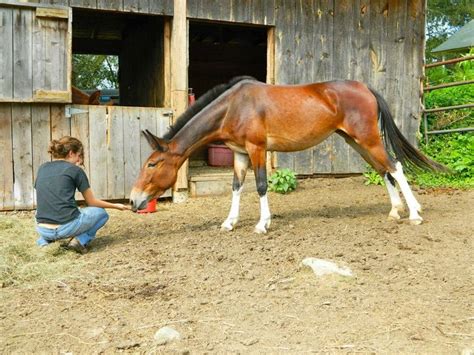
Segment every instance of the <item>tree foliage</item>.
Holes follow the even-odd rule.
[[[426,54],[427,62],[431,62],[439,56],[438,54],[432,54],[431,50],[438,46],[443,42],[451,35],[460,29],[461,27],[474,18],[474,8],[472,0],[428,0],[427,7],[426,30],[427,39],[426,46]],[[458,57],[460,53],[446,54],[445,52],[444,56],[448,58],[451,57]]]
[[[118,56],[94,55],[73,55],[73,62],[72,81],[73,85],[81,89],[107,89],[118,88]]]

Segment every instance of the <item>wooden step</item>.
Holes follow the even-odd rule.
[[[225,168],[203,167],[195,168],[193,167],[189,169],[189,191],[191,197],[208,196],[226,194],[231,194],[233,177],[233,168]],[[256,191],[254,172],[249,169],[247,173],[244,187],[245,191]]]

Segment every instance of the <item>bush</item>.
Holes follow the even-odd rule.
[[[268,180],[269,186],[269,190],[274,192],[281,193],[287,193],[296,189],[297,183],[295,172],[290,169],[281,169],[283,170],[278,170],[270,176]]]

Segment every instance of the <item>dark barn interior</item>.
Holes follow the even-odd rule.
[[[189,86],[198,97],[214,86],[223,83],[236,76],[243,75],[250,75],[261,81],[265,82],[266,78],[267,42],[267,28],[200,22],[194,22],[190,23],[189,36]]]
[[[267,28],[251,26],[232,25],[220,23],[215,23],[191,21],[189,28],[189,56],[188,79],[189,86],[197,98],[215,86],[227,82],[235,76],[250,75],[261,81],[265,82],[267,73]],[[204,165],[207,160],[207,149],[203,148],[195,152],[191,157],[191,166]]]

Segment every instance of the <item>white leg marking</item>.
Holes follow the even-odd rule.
[[[260,219],[255,228],[255,232],[260,234],[262,233],[266,233],[271,223],[271,215],[269,207],[267,194],[263,195],[265,196],[260,197]]]
[[[398,161],[396,164],[396,168],[395,172],[391,174],[395,179],[400,187],[400,188],[408,206],[409,210],[409,215],[410,223],[416,225],[422,223],[422,218],[418,212],[421,211],[421,207],[413,194],[413,193],[409,186],[403,171],[401,164]]]
[[[226,220],[222,223],[221,228],[221,230],[228,231],[232,231],[237,223],[239,218],[240,197],[243,189],[243,185],[239,190],[235,191],[233,191],[232,195],[232,199],[231,208],[228,216]]]
[[[391,210],[389,214],[388,219],[399,220],[400,218],[399,212],[404,210],[402,209],[404,209],[403,203],[400,197],[399,192],[396,186],[392,185],[387,175],[388,174],[385,174],[384,179],[390,199],[391,203]]]

